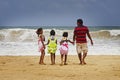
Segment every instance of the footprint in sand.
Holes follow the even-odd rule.
[[[29,64],[29,66],[34,66],[34,64]]]
[[[0,64],[6,64],[6,62],[1,62]]]

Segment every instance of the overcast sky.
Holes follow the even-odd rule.
[[[105,25],[111,26],[116,25],[120,25],[120,0],[0,0],[0,25],[9,26],[52,26],[72,26],[76,25],[76,21],[78,18],[82,18],[84,20],[84,24],[86,25],[93,26],[107,26]]]

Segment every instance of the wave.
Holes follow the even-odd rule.
[[[37,37],[35,33],[35,30],[31,29],[22,29],[18,28],[20,29],[16,28],[18,29],[4,29],[0,30],[0,41],[10,41],[14,42],[21,41],[34,41]]]
[[[16,28],[12,29],[1,29],[0,32],[0,41],[14,42],[18,42],[16,41],[21,42],[32,42],[37,41],[37,37],[38,38],[36,33],[36,29],[27,29],[19,28]],[[44,32],[45,37],[48,38],[49,34],[51,29],[45,29]],[[59,33],[63,33],[61,32],[65,30],[60,31],[62,30],[55,29],[56,33],[57,38],[58,37],[61,37],[61,34]]]
[[[120,30],[99,30],[101,31],[97,31],[91,32],[92,37],[102,39],[120,39]]]
[[[37,41],[37,36],[35,32],[36,32],[36,29],[27,29],[19,28],[15,28],[13,29],[1,29],[0,32],[0,41],[4,41],[17,42],[17,41],[22,42],[26,42],[31,41],[29,42],[33,41],[31,42],[36,41]],[[94,31],[89,33],[91,34],[93,38],[106,39],[120,39],[120,30],[103,30],[99,31]],[[73,34],[73,30],[63,30],[55,29],[57,38],[60,39],[62,37],[62,33],[65,31],[67,31],[69,34],[69,38],[72,39]],[[51,29],[44,29],[44,34],[47,39],[49,35],[49,33]]]

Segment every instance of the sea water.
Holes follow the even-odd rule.
[[[40,53],[38,51],[38,44],[37,42],[38,38],[36,32],[37,28],[42,27],[44,32],[43,33],[45,36],[45,44],[47,43],[49,35],[51,30],[54,29],[56,33],[57,41],[58,42],[56,54],[59,55],[60,55],[59,48],[60,47],[59,43],[62,37],[62,33],[67,31],[68,33],[68,40],[69,38],[72,42],[74,27],[75,26],[0,26],[0,55],[3,56],[7,55],[14,56],[35,55],[40,55]],[[88,55],[120,55],[120,26],[88,26],[91,35],[94,43],[93,47],[90,43],[90,41],[87,37],[88,45]],[[76,45],[73,45],[69,43],[69,51],[68,55],[77,55],[76,49]],[[50,55],[47,52],[47,45],[46,48],[46,55]]]

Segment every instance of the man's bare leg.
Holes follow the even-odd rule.
[[[82,64],[86,64],[85,59],[87,55],[87,53],[83,53],[83,55]]]
[[[78,56],[80,63],[81,65],[82,63],[82,54],[80,53],[79,52]]]

